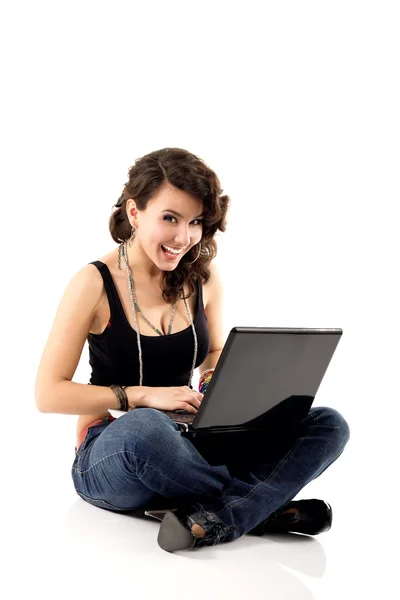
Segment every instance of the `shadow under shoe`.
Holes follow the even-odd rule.
[[[248,533],[260,536],[270,533],[286,533],[293,532],[314,535],[327,531],[331,528],[332,522],[332,509],[330,505],[324,501],[316,499],[292,501],[268,517]],[[296,512],[286,513],[290,509],[296,509]]]
[[[182,511],[177,510],[175,511],[165,511],[159,531],[157,540],[160,547],[168,552],[172,552],[180,550],[188,550],[195,547],[210,546],[223,542],[229,533],[237,529],[235,525],[225,525],[222,523],[213,523],[203,537],[196,537],[191,528],[194,524],[193,520]]]

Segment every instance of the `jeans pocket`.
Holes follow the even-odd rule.
[[[83,454],[89,443],[93,439],[99,435],[104,427],[108,425],[108,423],[102,423],[90,426],[87,430],[85,437],[81,444],[80,444],[78,449],[75,448],[75,452],[77,457],[79,457]]]
[[[78,448],[75,448],[75,450],[76,456],[80,456],[82,453],[87,442],[90,432],[91,427],[90,426],[87,430],[85,437],[81,444],[80,444]]]

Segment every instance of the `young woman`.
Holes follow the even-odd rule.
[[[349,438],[349,428],[343,417],[332,408],[313,408],[301,424],[298,435],[272,453],[268,451],[259,464],[236,470],[234,465],[211,466],[163,411],[183,410],[196,413],[223,348],[221,283],[213,261],[217,253],[216,231],[225,231],[229,197],[222,194],[217,176],[200,158],[182,149],[168,148],[143,156],[129,169],[129,178],[110,218],[110,234],[119,247],[78,271],[68,285],[60,304],[38,370],[35,392],[36,404],[39,411],[78,415],[76,453],[72,468],[72,478],[77,494],[86,501],[101,508],[121,512],[158,506],[164,509],[151,514],[162,520],[157,541],[164,550],[171,551],[231,541],[247,533],[262,535],[269,532],[295,531],[314,535],[331,528],[332,508],[322,500],[291,501],[305,485],[318,476],[341,454]],[[89,385],[71,382],[87,338],[92,372]],[[200,372],[199,392],[193,389],[191,383],[195,368]],[[115,420],[108,409],[124,410],[126,414]]]

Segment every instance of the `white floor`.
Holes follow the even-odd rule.
[[[356,598],[368,593],[370,597],[399,598],[398,567],[398,548],[399,532],[394,491],[397,472],[390,467],[391,458],[382,464],[376,453],[383,457],[387,438],[364,435],[374,424],[356,418],[355,414],[345,414],[352,426],[352,438],[342,456],[317,480],[308,485],[298,497],[306,498],[319,497],[331,502],[334,513],[333,527],[330,531],[314,538],[300,535],[272,536],[261,538],[245,536],[231,543],[172,554],[161,550],[157,543],[158,521],[145,517],[131,517],[96,508],[84,502],[76,495],[70,476],[70,468],[74,456],[73,435],[75,417],[67,415],[45,415],[32,410],[19,420],[19,426],[5,432],[14,440],[5,462],[3,526],[2,538],[6,569],[1,582],[8,591],[4,598],[22,598],[29,594],[42,598],[149,598],[235,598],[306,599]]]

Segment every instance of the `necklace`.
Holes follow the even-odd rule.
[[[176,309],[176,302],[174,302],[168,327],[167,334],[165,334],[153,325],[152,324],[144,315],[139,307],[135,298],[134,291],[133,293],[134,303],[141,317],[160,335],[170,335],[172,326],[172,322]],[[132,280],[132,287],[133,285],[133,278]]]
[[[139,385],[143,386],[143,369],[142,352],[140,338],[140,331],[136,317],[135,306],[137,307],[139,313],[154,330],[161,335],[170,335],[173,317],[176,309],[176,302],[174,303],[168,328],[168,333],[164,334],[158,329],[154,327],[142,313],[136,301],[133,278],[127,259],[127,242],[126,240],[119,246],[118,253],[118,267],[120,260],[120,253],[122,253],[126,268],[131,308],[136,328],[138,346],[140,369],[140,380]],[[190,324],[192,328],[194,339],[194,356],[190,375],[188,385],[190,388],[196,362],[198,345],[196,331],[191,317],[186,298],[183,298],[188,316]]]

